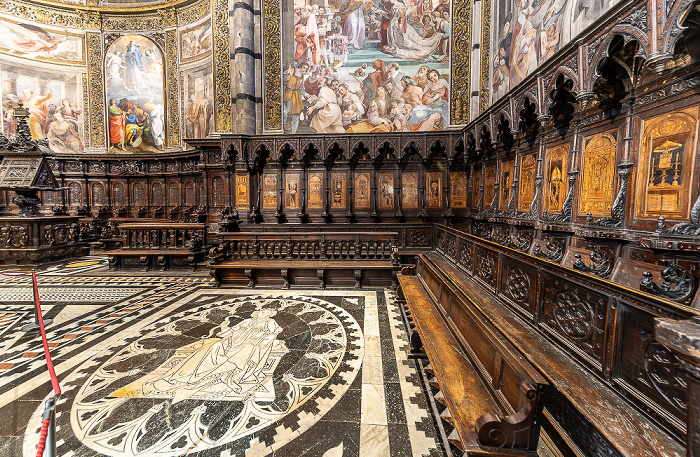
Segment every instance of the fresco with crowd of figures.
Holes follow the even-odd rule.
[[[289,133],[363,133],[429,131],[443,129],[449,125],[451,13],[450,0],[331,0],[326,4],[309,4],[301,0],[284,0],[293,3],[293,8],[285,8],[284,33],[290,46],[284,47],[284,101],[283,110],[284,130]]]
[[[55,152],[68,153],[84,152],[84,135],[83,104],[81,92],[81,76],[79,72],[68,70],[57,70],[21,63],[0,62],[0,87],[2,87],[2,105],[0,109],[2,116],[2,133],[11,138],[16,132],[17,122],[13,115],[13,111],[20,103],[30,111],[29,125],[33,139],[47,138],[50,146]]]
[[[561,49],[620,0],[496,0],[492,2],[491,57],[491,86],[492,102],[497,101]]]

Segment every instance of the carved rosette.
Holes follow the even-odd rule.
[[[176,30],[170,30],[166,32],[166,74],[167,88],[168,132],[167,141],[169,146],[177,146],[180,142],[180,126],[179,103],[179,92],[177,86],[178,82],[177,71],[177,34]]]
[[[86,32],[87,51],[89,92],[87,95],[89,99],[90,113],[90,134],[89,139],[91,147],[105,147],[105,111],[104,78],[102,68],[103,59],[101,38],[99,33],[94,33]]]
[[[451,78],[452,95],[451,99],[450,124],[459,125],[468,123],[469,119],[470,81],[471,77],[470,72],[470,52],[471,46],[470,39],[472,32],[472,17],[471,0],[455,0],[453,4],[452,39],[452,67]]]
[[[480,74],[479,105],[479,112],[485,111],[490,106],[490,92],[489,88],[491,79],[490,76],[490,47],[491,40],[490,36],[491,14],[491,0],[483,0],[482,5],[482,24],[481,51]]]
[[[214,51],[213,55],[214,65],[214,77],[215,81],[214,88],[214,105],[215,128],[217,132],[231,132],[231,88],[230,75],[229,22],[228,0],[213,0],[213,9]]]
[[[281,19],[280,2],[276,0],[263,0],[263,33],[264,39],[263,50],[264,84],[263,88],[264,94],[264,129],[269,130],[282,130],[282,98],[281,75]]]

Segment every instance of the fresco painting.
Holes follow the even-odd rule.
[[[0,36],[2,40],[0,44],[0,50],[24,57],[34,59],[54,61],[83,62],[83,37],[63,31],[54,31],[35,25],[27,23],[7,21],[0,21]]]
[[[212,49],[212,37],[211,22],[207,22],[196,27],[181,32],[181,56],[183,61],[195,59],[199,56],[206,54]]]
[[[3,65],[0,69],[0,84],[2,88],[2,106],[0,110],[2,117],[2,133],[7,136],[13,136],[16,132],[17,124],[12,111],[21,103],[30,110],[29,125],[33,139],[47,138],[52,151],[60,153],[79,153],[84,151],[84,129],[81,76],[79,72],[50,72],[43,68],[27,65]]]
[[[620,0],[498,0],[493,2],[492,12],[491,79],[492,102],[497,101],[540,66]]]
[[[157,152],[163,150],[165,140],[163,64],[162,53],[156,44],[148,38],[138,35],[125,35],[116,40],[109,48],[105,57],[107,89],[110,152]]]
[[[308,4],[301,0],[294,0],[293,12],[286,13],[284,33],[290,46],[285,46],[284,93],[283,117],[285,131],[289,133],[362,133],[426,131],[439,130],[449,126],[449,83],[451,24],[450,0],[332,0],[323,4]]]
[[[200,68],[184,70],[183,75],[183,93],[184,97],[183,104],[183,113],[182,118],[184,121],[186,138],[191,138],[200,139],[205,138],[212,132],[213,98],[212,83],[213,85],[212,69],[211,65],[206,65]]]

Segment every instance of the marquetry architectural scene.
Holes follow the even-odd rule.
[[[0,0],[0,272],[27,276],[0,276],[0,457],[36,455],[44,416],[49,418],[46,456],[384,456],[700,457],[700,2],[685,0]],[[36,298],[42,304],[47,346],[62,391],[56,398],[35,319]]]

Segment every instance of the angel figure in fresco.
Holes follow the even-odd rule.
[[[3,41],[7,40],[6,42],[10,48],[18,52],[25,53],[35,53],[50,52],[56,50],[60,44],[67,40],[67,34],[59,37],[52,37],[50,33],[40,27],[28,24],[13,24],[5,21],[1,26],[0,30],[3,29],[9,33],[3,33]]]
[[[288,352],[285,343],[276,339],[283,329],[273,318],[277,312],[272,309],[263,309],[252,312],[251,317],[231,326],[231,317],[224,320],[211,334],[218,330],[218,337],[201,340],[178,350],[188,354],[159,377],[145,382],[142,388],[144,396],[172,396],[174,402],[194,397],[222,398],[233,393],[238,394],[253,393],[268,380],[268,376],[262,373],[272,352]]]

